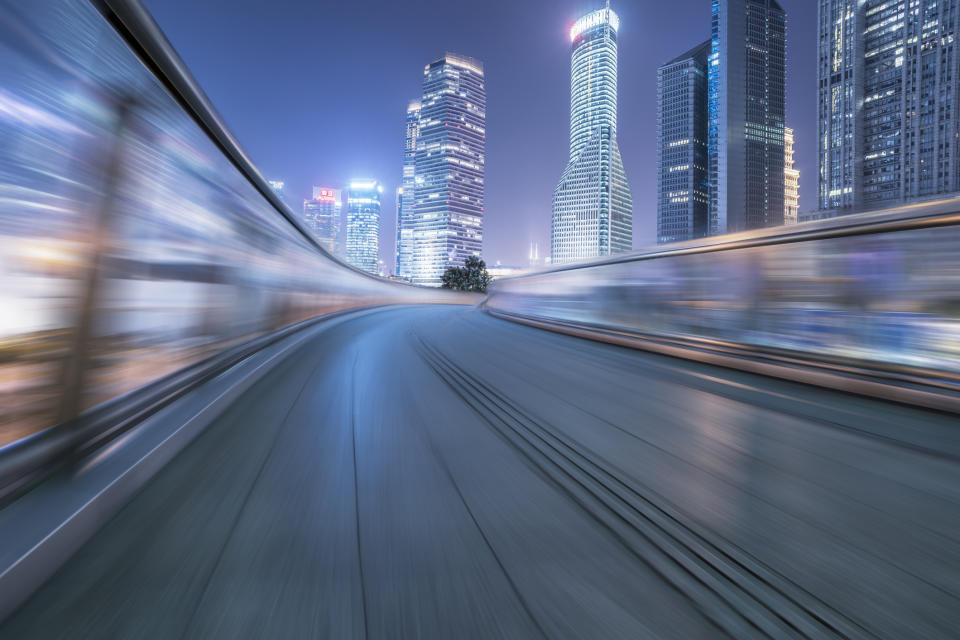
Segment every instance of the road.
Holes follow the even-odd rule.
[[[472,308],[402,307],[366,314],[320,333],[260,381],[160,473],[0,629],[1,638],[600,638],[831,637],[950,638],[960,630],[960,426],[953,417],[550,333],[500,320]]]

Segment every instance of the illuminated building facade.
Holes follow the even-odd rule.
[[[412,274],[414,207],[416,154],[421,104],[418,99],[408,105],[405,124],[405,136],[402,173],[402,185],[397,192],[397,217],[396,274],[402,278],[411,280]]]
[[[858,210],[862,207],[863,145],[863,121],[859,109],[863,102],[863,36],[863,15],[859,7],[864,0],[819,0],[818,29],[819,56],[818,61],[818,98],[819,208],[824,209],[845,209]]]
[[[341,190],[314,186],[312,198],[304,200],[303,207],[303,220],[316,239],[326,250],[335,255],[338,253],[342,211],[342,205]]]
[[[627,181],[616,137],[617,121],[617,35],[619,27],[619,17],[608,7],[583,15],[571,28],[572,53],[571,68],[571,113],[569,161],[553,194],[551,226],[551,259],[554,264],[632,250],[632,198]]]
[[[357,268],[372,274],[379,273],[379,240],[381,209],[381,196],[383,189],[375,180],[351,182],[348,188],[347,207],[347,227],[346,256],[347,262]]]
[[[707,232],[709,197],[707,140],[707,59],[710,53],[711,40],[700,45],[658,68],[658,204],[657,209],[658,243],[668,243],[704,237]]]
[[[450,266],[462,266],[467,257],[481,255],[483,235],[486,95],[483,64],[473,58],[447,52],[443,57],[425,66],[422,96],[416,135],[416,150],[414,162],[413,209],[410,218],[410,258],[409,276],[414,285],[440,286],[442,273]],[[404,203],[408,193],[405,185]],[[403,221],[405,233],[408,225]]]
[[[855,211],[886,206],[917,198],[960,190],[960,167],[957,163],[958,139],[957,79],[960,68],[955,41],[960,20],[960,4],[955,0],[819,0],[819,206],[823,209]]]
[[[708,146],[710,197],[708,225],[710,235],[781,225],[784,214],[784,142],[786,35],[786,14],[775,0],[712,0],[711,50],[708,62]]]
[[[799,170],[794,168],[794,130],[785,126],[784,133],[784,149],[785,153],[784,170],[784,203],[785,207],[784,216],[784,224],[797,224],[799,212]]]

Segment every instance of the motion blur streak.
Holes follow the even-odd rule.
[[[0,447],[136,389],[153,380],[257,336],[324,313],[365,305],[419,301],[456,301],[433,292],[371,279],[333,260],[285,218],[232,163],[142,63],[87,0],[0,1],[0,392]]]
[[[960,382],[960,200],[954,199],[820,222],[670,245],[671,248],[575,265],[542,273],[497,280],[485,304],[489,309],[517,315],[628,332],[643,336],[679,339],[797,355],[813,362],[836,361],[879,370],[898,370],[929,378]]]

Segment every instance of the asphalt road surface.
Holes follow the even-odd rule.
[[[960,625],[960,423],[952,417],[564,336],[499,320],[471,308],[404,307],[357,317],[320,333],[245,394],[171,463],[0,628],[0,638],[82,638],[621,638],[810,637],[957,638]]]

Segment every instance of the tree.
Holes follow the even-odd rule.
[[[442,276],[442,287],[450,289],[486,293],[491,277],[486,268],[485,262],[476,256],[471,256],[466,259],[463,267],[449,267]]]

